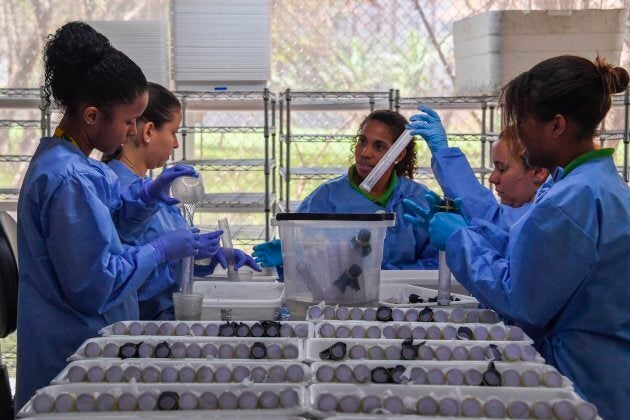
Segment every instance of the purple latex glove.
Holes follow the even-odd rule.
[[[223,233],[222,229],[217,231],[206,233],[200,235],[200,243],[199,252],[196,257],[196,259],[212,258],[217,252],[219,250],[220,238]]]
[[[149,180],[142,185],[140,192],[140,197],[146,204],[152,204],[159,200],[169,205],[174,205],[180,202],[175,198],[171,197],[169,193],[172,182],[176,179],[182,176],[188,176],[198,178],[199,175],[194,168],[188,165],[178,164],[164,170],[164,171],[153,180]]]
[[[158,258],[158,262],[161,263],[171,260],[179,260],[185,257],[197,255],[200,244],[199,239],[199,230],[195,228],[183,229],[170,232],[163,235],[149,243],[154,249]]]
[[[227,261],[222,247],[219,248],[213,257],[212,257],[210,265],[195,265],[195,275],[200,276],[206,276],[213,273],[217,265],[221,265],[223,269],[227,269]],[[238,249],[233,249],[234,253],[235,264],[234,268],[237,270],[244,266],[247,266],[258,272],[262,271],[261,267],[256,262],[250,255]]]

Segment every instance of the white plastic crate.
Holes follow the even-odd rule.
[[[276,308],[281,305],[284,292],[284,284],[274,282],[244,282],[210,281],[195,281],[193,285],[193,292],[204,293],[201,320],[221,320],[227,317],[233,321],[258,320],[269,320],[274,319]]]
[[[413,345],[424,343],[419,349],[428,348],[432,349],[426,351],[426,356],[421,352],[416,360],[433,360],[446,361],[450,360],[463,361],[488,361],[493,360],[490,347],[495,345],[503,360],[515,363],[526,362],[545,363],[543,359],[530,343],[522,342],[491,341],[435,340],[414,340]],[[320,356],[320,352],[330,348],[333,344],[341,342],[346,344],[346,357],[342,360],[402,360],[400,356],[403,340],[332,339],[316,338],[305,341],[305,361],[314,362],[324,361]],[[355,346],[360,350],[355,352],[351,349]],[[391,358],[387,358],[389,349],[391,349]],[[466,350],[460,350],[455,348],[462,348]]]
[[[220,337],[220,326],[225,324],[225,321],[121,321],[110,325],[100,330],[99,334],[103,336],[161,336],[168,337],[181,336],[204,337]],[[280,321],[280,337],[310,338],[314,336],[312,323],[303,321]],[[250,327],[259,321],[234,321],[238,324],[242,323]]]
[[[103,394],[109,394],[113,397],[114,403],[113,407],[119,410],[96,411],[96,408],[88,413],[76,411],[76,404],[73,411],[62,413],[67,418],[74,418],[97,417],[111,415],[115,411],[122,414],[131,414],[149,415],[161,413],[170,414],[174,412],[159,412],[157,408],[151,410],[141,411],[137,407],[124,413],[119,408],[119,397],[124,393],[137,397],[144,393],[148,393],[156,396],[165,391],[176,392],[180,398],[180,405],[182,393],[186,392],[198,397],[203,393],[212,393],[219,399],[221,395],[228,392],[234,394],[237,398],[245,392],[250,391],[259,397],[262,393],[267,391],[279,395],[283,390],[296,391],[292,396],[297,398],[285,407],[262,409],[221,408],[221,413],[237,412],[244,415],[281,415],[300,414],[306,412],[307,406],[305,388],[299,385],[283,384],[255,384],[248,387],[240,384],[116,384],[69,384],[50,386],[40,389],[23,408],[18,414],[18,417],[32,416],[45,417],[47,413],[37,412],[34,407],[36,398],[45,399],[48,395],[54,402],[61,395],[66,393],[76,397],[83,395],[90,395],[96,398]],[[193,413],[205,416],[219,413],[219,408],[213,409],[200,409],[198,405],[195,409],[177,411],[177,413]],[[55,412],[54,405],[50,411]]]
[[[227,361],[187,360],[131,359],[120,360],[116,359],[90,359],[71,362],[52,380],[51,384],[88,383],[122,383],[134,381],[140,383],[238,383],[251,381],[257,383],[306,383],[311,376],[308,366],[300,362],[284,361]]]
[[[315,322],[320,322],[329,320],[352,321],[376,321],[376,312],[377,308],[366,308],[339,306],[320,305],[309,307],[307,311],[307,320]],[[491,324],[495,324],[499,322],[499,317],[497,313],[489,309],[455,308],[441,308],[431,308],[433,314],[431,322],[475,323]],[[392,308],[393,320],[403,321],[408,318],[409,314],[417,312],[424,308],[403,308]]]
[[[488,368],[489,362],[469,361],[464,362],[456,361],[441,362],[437,361],[420,361],[382,360],[378,361],[366,360],[348,360],[341,362],[316,362],[310,365],[311,377],[315,383],[333,383],[378,384],[372,382],[371,377],[365,377],[365,366],[370,370],[379,367],[391,368],[398,366],[405,366],[403,384],[416,385],[447,385],[467,387],[472,386],[481,386],[480,377]],[[567,377],[563,376],[552,366],[544,364],[523,362],[517,363],[494,362],[495,369],[502,375],[502,387],[564,388],[573,391],[573,384]],[[464,375],[449,375],[451,369],[458,369]],[[427,373],[434,370],[440,371],[444,376],[431,374]],[[348,376],[349,371],[352,375]]]
[[[437,298],[437,291],[429,288],[400,283],[389,283],[380,285],[380,295],[379,304],[395,307],[438,307],[437,301],[432,302],[428,299]],[[471,296],[462,294],[451,293],[452,298],[457,300],[452,300],[448,307],[458,307],[477,308],[479,304],[478,300]],[[409,303],[409,295],[415,294],[425,302]]]
[[[337,338],[344,339],[348,338],[365,339],[399,339],[414,338],[414,340],[447,340],[462,339],[459,333],[461,329],[468,328],[472,334],[470,341],[516,341],[530,343],[534,342],[517,326],[507,326],[501,323],[491,325],[474,323],[466,324],[415,322],[387,322],[347,321],[323,321],[315,324],[315,338]]]
[[[238,357],[239,347],[245,352],[246,348],[251,350],[254,344],[258,342],[263,343],[267,349],[267,355],[260,360],[278,360],[287,359],[297,361],[303,360],[303,340],[295,338],[258,338],[208,337],[204,338],[198,337],[130,337],[113,336],[87,339],[67,361],[101,358],[109,358],[118,359],[118,351],[125,343],[143,344],[147,346],[149,351],[161,343],[168,343],[170,350],[170,359],[236,359],[251,360],[246,357]],[[147,357],[145,359],[160,360],[160,358]],[[224,354],[222,348],[226,350]]]
[[[308,388],[308,396],[312,415],[323,417],[347,410],[347,414],[360,412],[364,415],[369,413],[363,413],[361,403],[365,397],[371,397],[377,405],[370,407],[376,412],[381,412],[385,409],[392,414],[418,414],[418,402],[423,399],[434,402],[421,407],[426,410],[420,414],[435,416],[446,416],[450,417],[462,415],[461,408],[465,400],[468,407],[476,405],[482,411],[472,416],[477,417],[483,416],[483,410],[490,400],[494,400],[505,409],[526,409],[525,417],[529,417],[533,403],[568,405],[573,408],[592,412],[594,416],[585,416],[585,418],[596,418],[596,411],[593,405],[586,402],[573,391],[560,388],[512,388],[490,387],[466,387],[418,385],[368,385],[346,384],[315,384]],[[322,410],[320,399],[325,393],[329,402],[336,402],[350,395],[350,404],[337,404],[329,410]],[[503,417],[507,417],[504,412]]]

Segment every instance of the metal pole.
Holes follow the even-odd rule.
[[[276,156],[276,100],[275,95],[271,101],[271,135],[272,143],[271,141],[272,155],[272,161],[274,162],[274,166],[271,172],[272,182],[272,193],[275,197],[276,192],[276,171],[277,167]],[[275,206],[276,205],[272,205],[272,214],[276,215],[275,214]],[[273,203],[275,204],[275,198]]]
[[[270,236],[269,228],[270,226],[270,185],[269,187],[270,179],[269,143],[269,91],[266,87],[263,92],[264,118],[264,166],[265,188],[264,204],[265,220],[265,241],[270,241]]]
[[[290,112],[291,102],[290,89],[286,89],[286,135],[285,139],[286,147],[286,167],[285,171],[286,187],[286,211],[291,213],[290,204],[290,182],[291,178],[290,169],[290,162],[291,128],[291,119]]]
[[[396,112],[400,112],[400,90],[396,89],[395,92],[395,110]]]
[[[487,102],[483,99],[482,104],[482,111],[481,134],[481,168],[486,168],[486,124]],[[480,179],[483,186],[485,182],[485,174],[482,169],[481,175],[480,173]]]
[[[375,100],[373,96],[370,96],[369,99],[370,112],[373,112],[375,107]]]
[[[182,141],[182,160],[186,160],[186,154],[187,156],[186,149],[187,151],[186,142],[187,133],[186,102],[186,97],[184,96],[181,101],[182,105],[182,127],[181,131]],[[173,155],[174,157],[174,153],[173,151]]]
[[[490,105],[490,106],[489,129],[490,133],[495,134],[494,125],[494,115],[495,107],[494,105]],[[493,150],[494,137],[490,137],[489,140],[489,144],[488,151],[489,149],[490,158],[487,169],[490,169],[490,163],[493,162],[492,157],[492,148]],[[494,191],[494,184],[490,183],[489,182],[489,187],[491,191]],[[486,169],[486,167],[483,168]]]
[[[284,131],[283,127],[284,115],[284,110],[283,99],[281,98],[279,102],[279,127],[278,136],[279,152],[278,156],[279,160],[278,165],[278,171],[282,168],[284,168],[284,158],[283,141]],[[285,181],[285,177],[279,172],[279,195],[278,202],[282,203],[284,195],[284,185],[281,184]]]
[[[390,111],[394,109],[394,89],[389,89],[389,99],[388,97],[389,103],[389,109]]]
[[[629,175],[629,154],[630,132],[630,90],[627,89],[624,96],[624,105],[625,109],[624,124],[624,131],[623,135],[624,149],[623,174],[624,179],[626,183],[630,182]]]

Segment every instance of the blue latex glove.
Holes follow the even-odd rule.
[[[281,245],[281,241],[278,239],[269,242],[265,242],[257,245],[253,247],[254,252],[252,254],[256,262],[260,263],[261,266],[265,267],[269,267],[282,266],[283,262],[282,258]]]
[[[158,257],[158,262],[161,263],[171,260],[179,260],[185,257],[197,255],[200,244],[200,240],[199,230],[195,228],[178,230],[167,233],[159,237],[150,243],[153,247]]]
[[[210,265],[195,265],[195,275],[200,276],[206,276],[213,273],[217,265],[221,265],[223,269],[227,269],[227,261],[222,247],[219,247],[214,256],[212,257]],[[258,272],[262,271],[261,267],[256,263],[252,257],[243,251],[238,249],[233,249],[235,261],[234,269],[237,270],[244,266],[247,266]]]
[[[183,176],[200,177],[193,167],[181,164],[177,164],[162,171],[162,173],[153,180],[149,180],[142,185],[140,192],[140,197],[146,204],[152,204],[156,201],[162,201],[169,205],[174,205],[180,202],[175,198],[171,197],[169,193],[172,182],[177,178]]]
[[[412,200],[408,199],[404,199],[402,204],[404,210],[403,219],[415,226],[419,227],[428,232],[429,222],[435,213],[440,210],[436,207],[441,200],[439,195],[432,191],[428,191],[425,195],[425,199],[427,200],[429,207],[427,208],[422,207]]]
[[[447,239],[454,233],[460,229],[467,226],[467,224],[463,216],[453,213],[447,213],[441,212],[434,215],[430,222],[429,231],[430,240],[433,245],[440,250],[445,250]]]
[[[200,235],[200,243],[199,252],[196,257],[196,259],[212,258],[217,252],[219,250],[220,238],[223,233],[222,229],[213,232],[205,233]]]
[[[406,127],[412,135],[419,135],[423,137],[427,143],[432,153],[434,153],[438,150],[448,147],[447,137],[439,115],[432,109],[425,106],[421,105],[417,108],[423,113],[414,115],[410,119],[410,123]]]

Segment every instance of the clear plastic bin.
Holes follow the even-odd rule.
[[[304,319],[308,306],[324,301],[330,304],[341,304],[349,306],[375,306],[379,301],[380,269],[383,256],[383,245],[387,227],[396,225],[394,213],[372,214],[343,214],[281,213],[272,221],[272,225],[278,226],[282,245],[287,305],[294,319]]]

